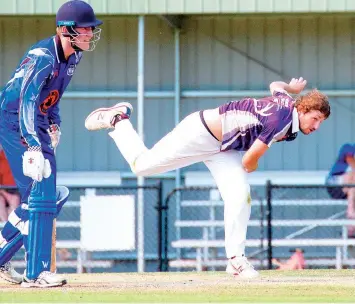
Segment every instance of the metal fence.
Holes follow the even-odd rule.
[[[333,199],[329,193],[329,189],[336,189],[340,186],[316,185],[278,185],[268,182],[263,190],[259,188],[252,189],[252,211],[248,229],[247,240],[255,245],[246,248],[246,255],[261,268],[273,269],[272,258],[288,259],[296,248],[302,248],[309,268],[330,267],[342,268],[355,266],[355,261],[353,253],[355,246],[355,239],[348,235],[348,227],[355,224],[355,220],[347,218],[346,212],[348,203],[346,199]],[[161,209],[163,221],[162,249],[163,251],[162,270],[179,270],[183,268],[193,268],[200,262],[200,270],[218,269],[224,265],[226,258],[223,243],[224,238],[223,203],[217,189],[213,187],[186,187],[175,189],[167,196]],[[198,251],[198,245],[189,243],[189,240],[207,241],[201,245],[201,252]],[[355,187],[355,185],[344,185],[350,187]]]
[[[196,259],[196,248],[182,247],[174,247],[174,242],[180,240],[205,240],[210,241],[217,240],[224,241],[224,204],[220,196],[218,189],[214,187],[185,187],[172,190],[166,198],[162,209],[163,213],[163,222],[164,232],[162,241],[164,254],[162,270],[172,270],[171,262],[175,260],[190,260]],[[265,206],[262,200],[257,193],[252,192],[253,201],[252,206],[251,220],[258,221],[258,225],[248,228],[248,239],[252,239],[260,241],[260,248],[247,248],[247,252],[248,256],[259,260],[261,264],[266,258],[265,251],[261,247],[266,239],[264,211]],[[208,263],[205,263],[204,269],[215,269],[220,266],[224,268],[225,258],[225,253],[224,246],[216,247],[212,246],[204,249],[204,260],[208,259]]]
[[[355,220],[349,219],[346,212],[348,204],[347,199],[333,199],[328,190],[342,189],[337,185],[278,185],[268,182],[266,186],[266,196],[267,206],[265,211],[268,241],[267,240],[268,260],[268,269],[273,268],[272,262],[272,258],[286,258],[290,256],[290,252],[297,248],[302,248],[305,257],[309,262],[311,267],[320,267],[335,265],[337,258],[341,259],[351,266],[354,264],[354,256],[351,254],[354,240],[354,235],[349,235],[349,226],[355,226]],[[343,187],[355,187],[355,185],[343,185]],[[341,263],[336,267],[342,267]]]
[[[180,266],[172,266],[174,261],[184,260],[191,261],[198,261],[198,251],[196,246],[174,246],[178,241],[195,240],[216,241],[222,244],[224,239],[224,207],[218,189],[211,187],[187,187],[175,189],[163,199],[162,183],[150,186],[84,187],[70,187],[70,199],[64,206],[57,220],[57,266],[64,272],[86,271],[99,272],[126,272],[137,271],[138,248],[136,242],[134,250],[118,251],[107,250],[93,251],[82,250],[82,228],[84,224],[81,219],[81,197],[94,194],[103,197],[120,196],[130,196],[134,199],[135,240],[137,240],[139,231],[144,234],[144,253],[145,271],[181,270]],[[349,267],[355,265],[354,255],[355,239],[348,235],[348,227],[355,224],[355,220],[347,219],[346,211],[348,203],[346,199],[332,199],[328,192],[329,187],[334,188],[338,186],[314,185],[279,185],[268,183],[264,189],[252,189],[252,211],[248,229],[247,240],[259,245],[247,247],[246,255],[262,268],[273,268],[272,258],[290,258],[290,251],[300,247],[304,250],[305,257],[316,267],[332,266],[341,267],[347,263]],[[201,248],[203,270],[217,270],[224,265],[226,260],[224,246],[220,245]],[[137,203],[140,192],[144,202],[144,224],[143,231],[138,230]],[[93,233],[99,241],[101,236],[95,233],[95,228],[108,226],[103,216],[104,210],[97,212]],[[106,234],[113,237],[119,234],[128,234],[118,221],[113,229]],[[14,258],[15,267],[25,267],[23,249]],[[7,189],[12,187],[0,187],[0,189]],[[355,187],[355,185],[345,185],[349,187]],[[4,223],[0,223],[1,228]]]
[[[57,267],[62,269],[59,271],[70,272],[80,271],[87,272],[124,272],[137,271],[137,258],[138,254],[137,241],[139,230],[137,221],[138,217],[137,203],[139,193],[142,193],[144,204],[144,249],[144,258],[146,271],[158,271],[161,264],[162,254],[161,243],[160,241],[162,232],[161,219],[162,214],[160,211],[162,203],[162,184],[161,183],[151,186],[134,186],[102,187],[89,188],[85,187],[69,187],[70,191],[70,196],[68,201],[63,207],[61,212],[56,221],[57,231]],[[82,228],[85,223],[81,219],[81,208],[82,204],[81,199],[88,195],[100,196],[104,206],[105,197],[115,196],[118,200],[117,203],[120,203],[119,196],[130,197],[134,200],[134,206],[135,244],[133,250],[121,251],[104,250],[94,251],[82,250]],[[107,222],[103,214],[111,211],[109,210],[102,210],[102,214],[97,211],[93,233],[98,242],[104,237],[97,233],[95,235],[95,229],[103,231],[102,227],[108,226]],[[116,222],[112,231],[106,231],[106,238],[113,238],[118,234],[127,234],[121,223],[120,228],[120,222]],[[24,267],[24,254],[22,249],[14,258],[14,265],[18,267]],[[1,229],[5,223],[0,223]],[[0,187],[2,189],[10,187]]]

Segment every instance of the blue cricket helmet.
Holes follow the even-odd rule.
[[[97,19],[94,12],[93,8],[86,2],[81,0],[72,0],[63,4],[59,9],[56,15],[56,25],[59,26],[86,27],[96,27],[102,24],[103,22]]]
[[[62,32],[62,36],[68,38],[74,50],[79,51],[91,51],[95,49],[96,45],[100,39],[101,30],[98,26],[102,24],[103,22],[97,19],[93,10],[91,6],[87,2],[80,0],[72,0],[63,4],[59,9],[56,16],[56,23],[58,27],[65,27],[67,30],[67,32]],[[89,47],[84,47],[85,43],[79,38],[83,36],[87,36],[87,34],[78,32],[77,28],[92,28],[92,36],[89,42]]]

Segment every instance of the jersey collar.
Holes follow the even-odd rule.
[[[298,112],[295,106],[292,113],[292,133],[295,133],[299,131],[299,117]]]
[[[66,61],[64,53],[60,39],[58,35],[55,35],[53,38],[54,45],[56,54],[56,58],[58,63],[65,62],[67,62],[67,59]]]

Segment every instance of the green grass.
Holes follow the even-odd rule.
[[[288,303],[330,303],[355,302],[355,273],[351,270],[346,271],[326,270],[308,270],[306,271],[283,272],[277,271],[264,271],[260,280],[247,282],[228,277],[225,273],[215,272],[193,273],[195,272],[181,273],[110,274],[95,274],[73,275],[68,276],[70,282],[66,287],[47,289],[25,289],[4,284],[0,284],[0,302],[19,303],[38,303],[43,302],[60,303],[118,303],[122,302],[131,303],[145,302],[149,303],[172,303],[182,302],[197,303],[216,302],[220,303],[237,302],[250,303],[254,302],[273,303],[277,302]]]
[[[17,292],[6,293],[2,293],[0,297],[1,302],[32,303],[48,302],[55,303],[116,303],[122,302],[129,303],[149,302],[154,303],[174,303],[178,302],[195,303],[217,302],[219,303],[254,302],[273,303],[277,302],[284,303],[325,303],[342,303],[355,302],[354,291],[351,287],[339,289],[333,287],[329,289],[324,287],[315,289],[308,288],[294,288],[290,285],[285,288],[271,288],[269,289],[249,288],[245,290],[240,288],[233,290],[229,288],[224,288],[207,292],[206,290],[197,292],[190,291],[188,292],[158,291],[154,292],[148,291],[143,292],[139,291],[135,292],[131,291],[116,291],[110,290],[97,292],[91,291],[31,291],[31,293],[22,294]]]

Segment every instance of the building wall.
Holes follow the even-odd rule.
[[[148,0],[87,0],[94,8],[97,13],[110,15],[115,14],[121,15],[126,14],[196,14],[241,13],[272,13],[279,12],[283,13],[296,12],[349,12],[355,10],[355,4],[353,0],[308,0],[296,1],[274,0],[253,0],[253,1],[239,0]],[[55,14],[59,6],[67,0],[6,0],[1,4],[0,14]]]
[[[302,76],[309,80],[309,88],[342,90],[354,88],[354,39],[353,18],[345,15],[332,16],[282,17],[278,16],[262,17],[186,17],[181,34],[181,84],[183,90],[267,90],[269,82],[281,78],[280,74],[290,76]],[[137,84],[137,17],[105,17],[101,41],[94,52],[85,55],[69,87],[69,91],[135,91]],[[306,136],[300,135],[295,142],[275,144],[260,164],[261,170],[325,170],[329,168],[340,145],[346,141],[354,141],[354,117],[355,105],[352,98],[332,98],[332,115],[317,134]],[[116,100],[86,100],[65,98],[61,101],[62,129],[63,133],[61,145],[58,150],[58,166],[60,170],[130,170],[105,132],[88,133],[82,125],[86,116],[93,108],[113,104]],[[172,29],[157,17],[147,17],[146,21],[145,82],[147,91],[172,91],[174,87],[174,42]],[[52,17],[26,18],[4,18],[0,18],[0,83],[6,83],[27,46],[38,40],[54,33],[54,21]],[[173,98],[159,99],[145,99],[145,139],[149,147],[174,126]],[[182,118],[192,111],[217,106],[230,98],[183,98],[181,105]],[[281,72],[274,73],[232,49],[237,48]],[[227,43],[228,47],[215,40],[211,35]],[[193,169],[205,169],[203,165],[197,165]],[[136,125],[136,114],[132,121]],[[135,107],[137,101],[131,100]]]

